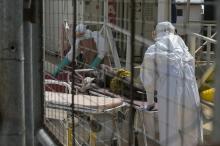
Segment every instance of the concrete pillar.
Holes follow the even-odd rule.
[[[0,3],[0,38],[0,146],[25,146],[25,114],[24,109],[25,111],[24,100],[24,57],[23,34],[23,0],[1,0]]]

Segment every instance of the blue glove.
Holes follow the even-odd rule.
[[[101,63],[102,59],[98,57],[98,54],[96,57],[90,65],[90,68],[95,68]]]
[[[55,78],[65,66],[70,64],[71,63],[68,59],[67,57],[63,57],[65,58],[58,64],[56,68],[52,74]]]

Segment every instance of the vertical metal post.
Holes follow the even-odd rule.
[[[129,70],[130,70],[131,64],[131,46],[130,41],[131,43],[131,37],[129,36],[127,36],[127,43],[126,56],[126,69]]]
[[[184,29],[185,41],[187,44],[188,45],[189,44],[188,33],[189,26],[190,12],[190,0],[187,0],[186,7],[185,8],[185,12],[184,25]]]
[[[193,35],[191,35],[190,38],[190,52],[193,57],[195,57],[196,41],[196,37]]]
[[[211,43],[208,43],[207,46],[207,51],[206,56],[207,54],[206,58],[207,56],[207,67],[209,67],[211,59]],[[211,27],[213,26],[209,25],[208,24],[207,31],[207,35],[210,39],[212,34],[211,33],[211,30],[212,32]]]
[[[23,36],[23,0],[1,0],[0,3],[0,38],[0,146],[25,146],[25,115],[24,108],[25,110],[24,99],[24,59]]]
[[[185,20],[187,25],[189,23],[190,17],[190,2],[191,4],[190,0],[187,0],[186,11],[186,19]]]
[[[108,0],[104,0],[104,29],[105,39],[106,37],[108,41],[110,46],[110,50],[112,53],[115,65],[117,68],[121,68],[120,58],[119,58],[117,50],[116,44],[114,40],[114,38],[112,32],[110,28],[109,29],[107,25],[108,23]]]
[[[84,0],[78,0],[76,1],[77,7],[78,8],[80,9],[77,9],[77,14],[78,18],[77,16],[77,22],[83,23],[84,19],[84,2],[85,4]]]
[[[115,41],[114,42],[114,38],[112,32],[110,28],[107,28],[107,25],[105,29],[106,31],[105,32],[107,35],[108,40],[110,47],[111,52],[113,56],[115,67],[120,68],[121,68],[120,58],[119,57]]]
[[[104,0],[104,11],[103,9],[104,13],[103,11],[104,17],[104,29],[106,33],[106,29],[107,25],[106,25],[108,22],[108,0]]]
[[[220,100],[220,76],[219,78],[220,70],[220,44],[218,43],[217,45],[216,54],[216,58],[215,63],[216,61],[216,68],[215,79],[216,87],[215,85],[216,89],[215,100],[214,119],[214,132],[213,141],[219,144],[220,144],[220,138],[219,140],[220,130]],[[218,22],[217,26],[219,26],[220,22],[219,24],[220,16],[220,11],[219,9],[215,9],[217,10],[216,14]],[[220,1],[216,1],[217,5],[216,8],[219,8],[220,4]],[[217,27],[218,34],[220,33],[220,27]],[[219,43],[220,39],[220,35],[218,35],[218,41]]]
[[[42,27],[43,21],[42,23],[43,5],[42,0],[32,0],[32,4],[35,5],[35,10],[34,12],[36,20],[35,19],[36,22],[32,24],[32,39],[33,61],[33,100],[34,122],[34,130],[35,142],[35,146],[36,146],[40,145],[37,139],[36,139],[38,131],[43,127],[44,109],[44,100],[43,95],[44,97],[43,90],[43,79],[44,81],[43,74],[43,62],[44,58],[43,39],[42,40],[43,31]]]
[[[170,0],[158,0],[158,22],[167,21],[171,20],[170,19],[170,14],[171,10],[168,8],[170,8],[169,3],[170,5]]]
[[[85,12],[84,7],[85,3],[84,0],[81,0],[81,23],[83,23],[84,19],[84,10]]]
[[[26,145],[30,146],[34,146],[34,131],[33,108],[33,78],[32,59],[32,30],[31,23],[29,20],[25,20],[24,25],[24,59],[25,57],[24,65],[25,65],[24,69],[25,93],[25,116],[26,134]],[[30,10],[31,4],[31,0],[25,0],[24,3],[24,9],[26,10]]]
[[[75,128],[75,104],[74,100],[75,92],[75,65],[76,64],[72,63],[72,91],[71,89],[72,97],[72,112],[71,110],[72,118],[72,145],[75,146],[76,144],[76,140],[75,142],[76,137]],[[75,46],[76,40],[76,29],[77,13],[77,6],[76,8],[77,3],[76,0],[72,0],[72,9],[73,7],[72,13],[73,17],[72,15],[73,26],[72,33],[73,38],[72,42],[73,46],[72,61],[73,60],[75,59],[75,55],[76,45]]]
[[[134,138],[133,140],[134,128],[134,119],[135,111],[133,107],[133,103],[134,99],[133,97],[134,93],[134,87],[133,89],[134,81],[134,56],[135,40],[135,15],[136,11],[135,4],[135,0],[130,0],[131,4],[130,15],[131,13],[130,20],[130,25],[131,39],[130,43],[131,51],[130,49],[131,59],[130,70],[131,74],[130,83],[130,110],[129,127],[129,146],[133,146]]]

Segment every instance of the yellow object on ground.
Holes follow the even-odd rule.
[[[112,92],[113,90],[113,92],[118,94],[122,91],[124,87],[122,82],[123,81],[119,80],[130,76],[132,74],[128,71],[123,69],[118,69],[116,74],[117,76],[112,79],[110,83],[110,88]]]
[[[90,135],[90,146],[96,146],[97,134],[96,132],[92,132],[91,130]]]
[[[207,90],[201,92],[200,94],[203,100],[209,101],[210,102],[214,102],[215,88],[211,88]]]
[[[72,140],[73,138],[72,132],[72,128],[68,128],[68,146],[73,146]]]

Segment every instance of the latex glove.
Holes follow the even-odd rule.
[[[52,74],[54,77],[58,77],[57,76],[60,72],[65,66],[70,64],[71,62],[67,59],[69,58],[65,57],[64,58],[57,66]]]
[[[101,63],[102,59],[98,57],[98,54],[96,57],[90,65],[91,66],[89,67],[94,69]]]

